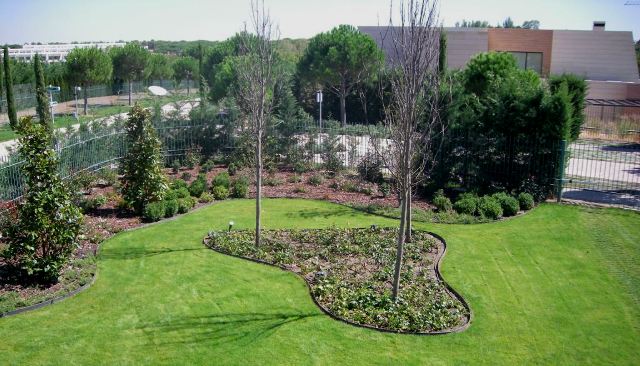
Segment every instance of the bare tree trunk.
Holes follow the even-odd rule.
[[[395,264],[393,281],[392,294],[392,298],[395,302],[398,298],[400,283],[400,279],[404,249],[405,237],[406,211],[406,192],[403,188],[403,197],[401,203],[401,209],[400,226],[397,239],[397,245],[396,260]]]
[[[407,195],[407,211],[406,215],[407,217],[405,236],[405,242],[409,244],[412,240],[412,196],[411,187],[409,184],[409,191]]]
[[[129,84],[128,101],[129,106],[133,105],[132,104],[132,81],[130,78],[128,84]]]
[[[344,82],[341,86],[340,93],[340,105],[341,121],[342,127],[346,127],[346,88],[344,84]]]
[[[83,90],[84,101],[83,112],[85,116],[87,115],[88,111],[88,93],[86,85],[84,85],[84,92]]]
[[[262,174],[262,133],[260,130],[257,135],[256,152],[256,216],[255,239],[255,244],[258,248],[261,244],[261,196]]]

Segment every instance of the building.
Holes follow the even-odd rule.
[[[589,83],[589,99],[612,99],[619,100],[640,99],[640,83],[632,33],[628,31],[605,31],[605,22],[594,22],[592,30],[585,31],[575,30],[538,30],[511,28],[444,28],[447,35],[447,64],[450,69],[461,69],[476,54],[489,51],[502,51],[512,53],[516,58],[520,67],[533,70],[545,77],[554,74],[572,73],[584,77]],[[363,26],[359,30],[370,35],[383,49],[388,56],[391,47],[390,42],[384,42],[388,28]]]
[[[54,62],[64,61],[71,50],[75,48],[82,48],[97,47],[101,49],[106,49],[110,47],[122,47],[127,43],[123,42],[101,42],[99,43],[78,43],[56,44],[26,44],[21,48],[13,48],[9,49],[9,57],[21,61],[32,61],[36,54],[39,54],[47,63]]]

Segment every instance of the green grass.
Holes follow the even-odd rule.
[[[72,116],[55,116],[54,128],[66,128],[72,125],[80,123],[81,124],[100,118],[127,112],[132,108],[127,105],[115,105],[111,106],[90,107],[89,111],[90,115],[80,115],[78,121]],[[151,97],[138,100],[138,103],[144,107],[151,107],[154,103],[158,102],[163,105],[185,99],[188,96],[182,95],[177,95],[173,96],[159,97],[155,98]],[[18,138],[18,134],[11,129],[10,125],[7,123],[0,126],[0,142],[8,141]]]
[[[0,320],[0,352],[3,364],[261,364],[510,364],[635,364],[640,357],[640,323],[638,319],[640,248],[640,216],[634,212],[546,204],[510,221],[476,225],[417,225],[445,236],[450,250],[443,262],[443,275],[469,302],[475,317],[468,331],[444,336],[419,336],[387,334],[346,325],[323,314],[313,303],[302,280],[288,272],[215,253],[201,245],[202,237],[211,229],[225,229],[229,220],[235,221],[235,228],[252,228],[254,208],[251,200],[235,200],[216,204],[171,221],[120,234],[105,243],[98,263],[99,269],[97,282],[88,290],[72,298],[40,310]],[[395,224],[394,220],[368,215],[343,206],[317,201],[293,200],[264,200],[264,224],[267,228],[388,225]]]

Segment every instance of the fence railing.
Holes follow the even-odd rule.
[[[588,139],[596,139],[633,142],[640,142],[640,102],[636,101],[596,100],[588,100],[585,109],[585,122],[582,127],[581,138]]]

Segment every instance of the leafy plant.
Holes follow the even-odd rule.
[[[535,204],[533,196],[531,194],[524,192],[520,192],[517,198],[519,202],[521,209],[525,210],[529,210],[533,208]]]
[[[162,170],[162,160],[161,143],[151,123],[149,112],[137,104],[131,109],[125,128],[129,148],[121,161],[122,173],[122,191],[124,199],[128,201],[137,213],[141,213],[147,203],[161,200],[167,188],[167,182]]]
[[[208,203],[212,202],[215,198],[214,197],[211,193],[207,192],[203,192],[199,199],[200,204],[201,203]]]
[[[143,210],[142,216],[145,221],[150,222],[154,222],[158,221],[164,217],[165,217],[165,201],[154,201],[156,202],[151,202],[146,205]]]
[[[443,190],[441,189],[436,192],[436,193],[433,199],[433,203],[436,208],[439,212],[446,212],[452,210],[453,207],[451,202],[449,198],[445,196]]]
[[[478,209],[479,200],[477,196],[472,194],[462,194],[459,198],[455,203],[453,207],[456,212],[460,214],[475,215]]]
[[[378,188],[383,197],[388,197],[391,192],[391,187],[388,183],[384,182],[380,184],[379,184]]]
[[[226,172],[222,172],[218,174],[212,179],[211,186],[215,188],[216,187],[221,186],[227,189],[231,188],[230,187],[230,178],[228,173]]]
[[[362,159],[357,168],[359,176],[365,181],[373,183],[378,183],[382,182],[383,178],[382,170],[383,166],[381,160],[374,155],[368,155],[363,159]]]
[[[313,174],[307,179],[307,183],[314,186],[318,186],[322,184],[324,181],[323,177],[319,174]]]
[[[196,202],[195,198],[191,197],[187,197],[185,198],[181,198],[177,200],[178,206],[178,213],[181,214],[187,213],[190,210],[195,206]]]
[[[208,188],[208,186],[206,178],[203,174],[201,174],[190,184],[189,189],[190,195],[194,197],[200,197]]]
[[[236,164],[234,163],[230,163],[227,168],[229,176],[234,176],[237,174],[238,168]]]
[[[484,217],[492,219],[496,219],[502,216],[503,212],[502,208],[498,200],[491,196],[484,196],[479,199],[478,203],[478,207],[477,209],[479,214]]]
[[[496,199],[500,204],[502,208],[504,216],[507,217],[516,215],[520,209],[519,201],[515,198],[504,192],[500,192],[493,195],[492,197]]]
[[[235,198],[246,198],[248,193],[248,179],[245,177],[239,177],[232,182],[231,192],[231,196]]]
[[[223,200],[227,199],[229,195],[229,191],[226,187],[219,185],[218,186],[214,186],[212,193],[216,201],[217,200]]]
[[[164,216],[168,218],[174,216],[175,216],[178,211],[178,203],[176,199],[173,199],[169,200],[165,200],[164,203],[164,210],[165,208]]]

